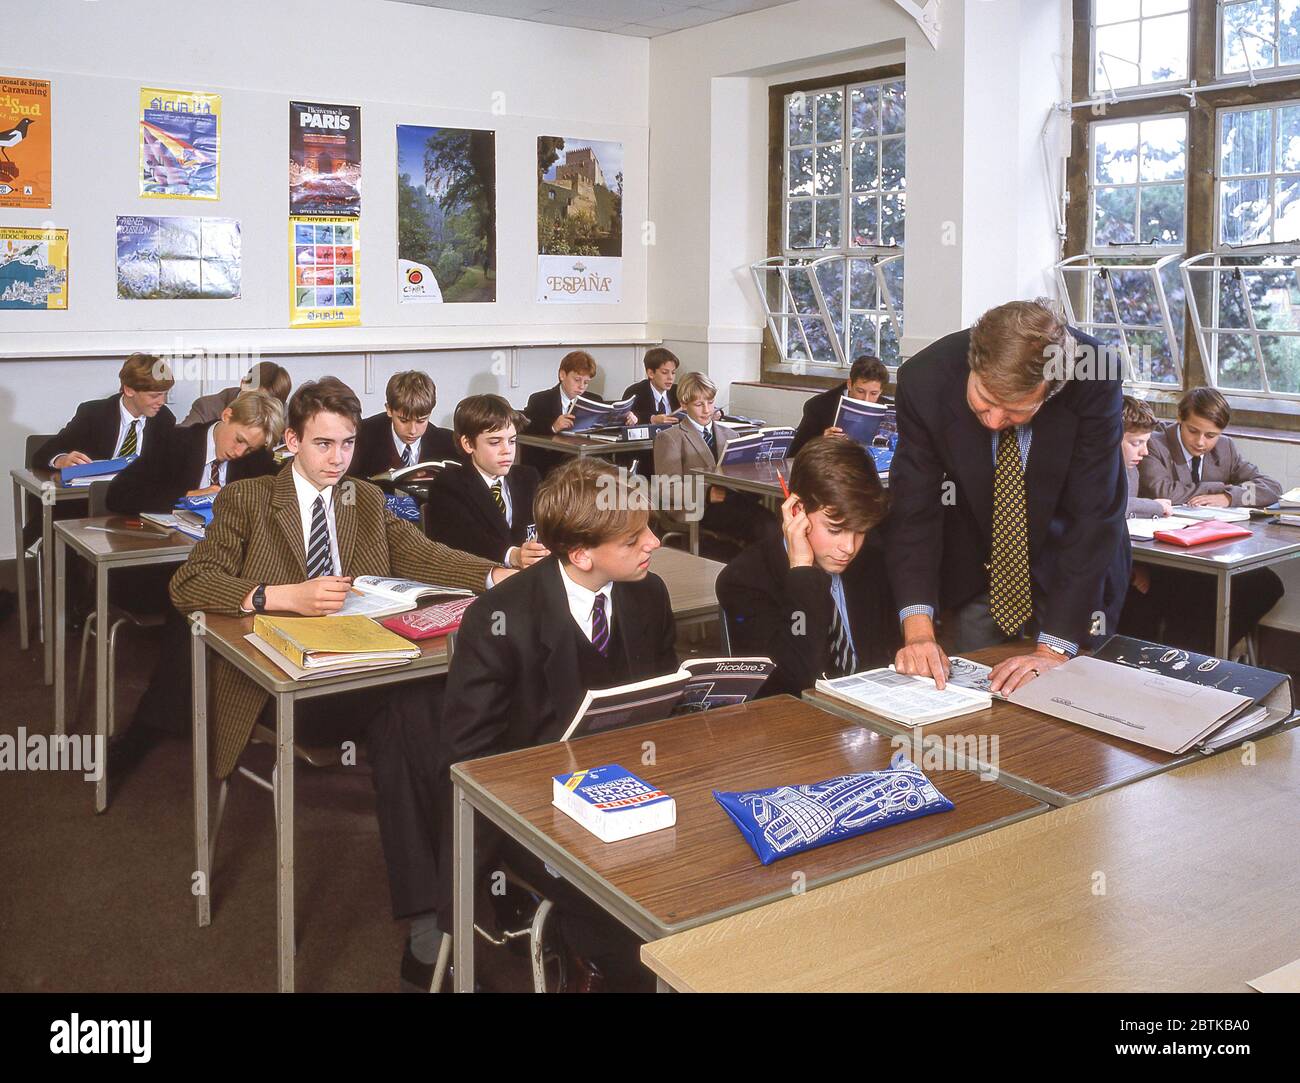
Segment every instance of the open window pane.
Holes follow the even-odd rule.
[[[1243,3],[1229,3],[1224,6],[1222,19],[1223,68],[1224,72],[1241,72],[1276,66],[1277,61],[1274,41],[1276,28],[1274,20],[1274,0],[1248,0]]]

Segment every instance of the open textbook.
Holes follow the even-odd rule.
[[[941,691],[929,677],[901,674],[890,668],[880,668],[837,678],[817,680],[814,688],[826,695],[885,718],[910,726],[926,725],[991,707],[991,694],[986,690],[949,683]]]
[[[382,484],[389,483],[394,484],[418,481],[431,481],[444,469],[461,465],[456,459],[422,461],[408,466],[399,466],[372,476],[368,480]]]
[[[1196,520],[1227,522],[1245,522],[1251,518],[1251,509],[1244,507],[1209,507],[1185,505],[1175,505],[1174,510],[1178,517]]]
[[[415,609],[421,603],[435,600],[445,600],[452,597],[472,597],[472,592],[464,589],[437,585],[402,578],[361,575],[352,579],[352,589],[341,610],[330,616],[361,616],[373,618],[385,617]]]
[[[576,434],[586,434],[588,430],[604,428],[617,428],[625,425],[627,415],[632,412],[634,398],[628,398],[616,402],[606,403],[580,396],[572,401],[571,410],[575,424],[567,431]]]
[[[693,659],[685,662],[676,672],[606,689],[589,691],[560,739],[567,740],[623,727],[661,720],[672,715],[700,711],[743,703],[757,694],[776,666],[769,657]]]
[[[887,477],[898,438],[896,409],[892,404],[867,402],[853,399],[846,395],[840,398],[833,426],[842,429],[844,434],[867,449],[873,460],[881,477]]]

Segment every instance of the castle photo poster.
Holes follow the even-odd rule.
[[[550,136],[538,137],[538,300],[548,304],[617,303],[621,300],[623,149],[622,143]]]

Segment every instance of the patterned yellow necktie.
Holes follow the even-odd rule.
[[[997,626],[1008,636],[1015,636],[1030,618],[1032,609],[1027,530],[1026,501],[1023,468],[1020,457],[1017,431],[1013,428],[1000,432],[993,490],[992,549],[990,567],[990,612]]]
[[[498,509],[504,518],[506,512],[506,507],[502,490],[502,483],[499,478],[491,488],[491,494]]]
[[[130,422],[127,431],[117,452],[119,458],[137,454],[138,441],[137,428],[138,420]]]

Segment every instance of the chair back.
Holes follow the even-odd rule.
[[[111,483],[111,479],[103,479],[92,483],[87,489],[88,499],[88,516],[93,518],[110,514],[107,504],[107,494],[108,488]]]
[[[56,434],[31,434],[26,437],[24,447],[24,452],[23,465],[27,467],[32,467],[31,458],[35,451],[44,443],[52,438]],[[44,468],[47,464],[35,464]]]

